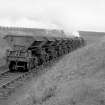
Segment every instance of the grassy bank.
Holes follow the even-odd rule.
[[[27,92],[20,97],[15,101],[10,104],[12,105],[105,105],[105,60],[105,42],[104,40],[99,43],[95,43],[92,45],[86,46],[86,47],[73,52],[73,53],[66,56],[58,63],[48,71],[39,78],[38,77],[37,81],[33,79],[30,84],[28,88],[27,87]]]

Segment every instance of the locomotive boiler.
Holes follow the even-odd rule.
[[[69,37],[58,37],[38,36],[21,36],[7,35],[6,37],[9,41],[12,47],[10,48],[12,49],[8,49],[6,55],[6,60],[10,71],[22,71],[20,72],[28,71],[46,63],[50,62],[50,61],[55,59],[59,57],[69,53],[78,48],[85,46],[86,42],[85,41],[82,37],[77,37],[73,36]]]

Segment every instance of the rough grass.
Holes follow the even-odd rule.
[[[17,100],[10,104],[17,105],[105,105],[105,60],[105,42],[104,40],[97,44],[95,42],[94,44],[78,50],[73,52],[73,53],[68,55],[65,57],[58,63],[43,75],[35,81],[34,79],[31,81],[30,86],[26,93],[27,94],[25,94]]]

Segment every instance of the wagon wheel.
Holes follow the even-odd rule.
[[[54,54],[54,59],[58,58],[57,57],[57,52],[55,50],[54,52],[53,56]]]
[[[60,48],[59,53],[59,54],[61,57],[64,53],[62,48]]]
[[[34,66],[33,65],[34,69],[38,64],[38,60],[36,56],[33,60],[33,64]]]
[[[24,63],[24,71],[27,72],[29,70],[27,66],[27,63]]]
[[[45,53],[42,57],[42,61],[44,65],[47,61],[47,60]]]
[[[45,56],[45,61],[48,62],[49,60],[49,55],[47,53]]]

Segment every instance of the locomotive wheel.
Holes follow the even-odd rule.
[[[46,55],[43,55],[42,58],[42,64],[45,64],[47,61]]]
[[[37,58],[33,58],[30,62],[30,69],[31,69],[35,68],[38,64]]]
[[[40,57],[38,57],[38,66],[42,65],[43,63],[43,59]]]
[[[54,52],[53,54],[53,58],[56,59],[57,57],[57,52]]]
[[[34,68],[33,65],[34,67],[34,62],[35,61],[31,60],[30,61],[26,63],[25,67],[27,71],[28,71]]]
[[[11,63],[10,61],[9,70],[12,72],[14,72],[16,68],[16,63],[12,61]]]
[[[29,70],[27,66],[27,63],[24,63],[24,71],[27,72]]]
[[[62,48],[59,52],[59,54],[61,57],[64,53]]]
[[[27,63],[26,67],[27,65],[27,70],[30,70],[31,69],[31,65],[28,61]]]
[[[67,52],[67,48],[66,47],[62,48],[64,49],[63,52],[63,54],[66,54]]]
[[[33,68],[35,68],[38,64],[38,60],[36,56],[33,60]]]
[[[50,62],[53,58],[53,55],[51,54],[49,54],[49,60]]]

